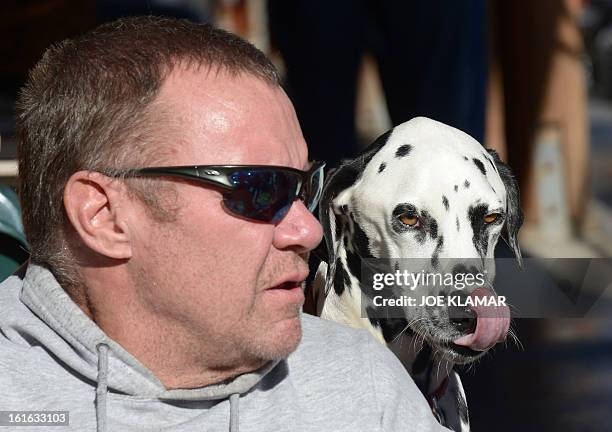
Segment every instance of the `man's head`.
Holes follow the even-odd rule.
[[[155,100],[166,77],[180,64],[208,69],[213,73],[224,72],[234,75],[245,73],[257,77],[273,86],[278,86],[278,78],[274,67],[262,53],[238,37],[208,26],[150,17],[142,17],[121,20],[104,25],[81,37],[51,46],[33,69],[17,103],[20,185],[25,230],[31,246],[32,261],[49,265],[53,270],[63,268],[62,245],[66,224],[61,197],[68,178],[76,171],[106,167],[137,166],[157,163],[174,145],[166,134],[170,126],[160,109],[155,109]],[[155,195],[146,193],[141,196],[154,206]]]
[[[299,285],[307,273],[305,256],[321,239],[320,226],[301,201],[296,201],[280,223],[257,222],[231,215],[222,204],[222,192],[197,182],[166,177],[143,180],[111,177],[98,173],[147,166],[254,164],[307,169],[307,150],[293,108],[279,85],[275,69],[261,52],[233,35],[202,25],[142,16],[108,24],[82,37],[51,48],[34,70],[21,96],[18,109],[20,139],[19,160],[25,228],[32,247],[32,259],[49,267],[60,279],[66,274],[86,288],[73,289],[73,296],[106,332],[133,352],[144,349],[134,342],[134,333],[158,335],[158,345],[169,344],[186,356],[217,369],[256,365],[262,360],[282,357],[295,348],[301,335],[298,314],[303,298]],[[144,359],[144,363],[163,363],[164,359]]]

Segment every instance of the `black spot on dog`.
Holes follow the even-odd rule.
[[[386,164],[385,163],[381,163],[378,169],[378,173],[381,173],[386,168]]]
[[[470,159],[466,156],[463,156],[464,160],[468,161]]]
[[[377,153],[387,142],[389,138],[393,131],[393,128],[378,137],[362,154],[361,156],[354,160],[358,162],[361,167],[358,169],[362,172],[365,167]]]
[[[470,182],[466,179],[464,182],[464,188],[467,189],[470,187]]]
[[[458,185],[454,185],[454,191],[457,192],[458,192]]]
[[[475,158],[472,158],[473,162],[483,175],[486,175],[486,169],[483,163],[479,159]]]
[[[456,218],[456,223],[457,231],[461,230],[460,229],[460,223],[458,215]]]
[[[384,338],[386,342],[390,342],[398,338],[402,334],[413,335],[413,331],[408,326],[408,321],[403,318],[386,318],[382,319],[378,318],[373,318],[380,314],[380,311],[370,306],[366,306],[366,313],[371,323],[381,329]]]
[[[421,222],[423,227],[425,231],[429,232],[431,238],[435,240],[438,236],[438,225],[436,219],[431,216],[425,209],[421,213]]]
[[[348,269],[355,277],[359,278],[361,274],[361,259],[368,258],[373,258],[369,248],[369,240],[364,232],[351,215],[351,217],[353,228],[353,236],[352,241],[353,251],[346,249],[346,258]]]
[[[438,240],[436,247],[432,255],[431,262],[431,264],[434,269],[438,269],[439,263],[439,255],[441,251],[444,244],[444,237],[441,235]]]
[[[449,202],[446,196],[443,195],[442,198],[442,202],[444,206],[447,211],[449,210]]]
[[[488,212],[488,206],[485,204],[480,204],[475,206],[471,206],[468,210],[468,218],[471,224],[473,232],[473,244],[481,256],[485,257],[488,246],[488,236],[485,227],[484,218]]]
[[[357,251],[362,258],[373,258],[369,248],[369,240],[365,233],[361,228],[359,224],[358,225],[353,217],[354,241],[354,245]]]
[[[346,215],[348,212],[348,205],[344,204],[340,207],[341,214]]]
[[[436,254],[434,254],[431,259],[431,264],[433,269],[438,269],[439,263],[439,256]]]
[[[336,220],[335,231],[335,237],[338,238],[341,236],[343,230],[342,229],[342,223]]]
[[[346,259],[349,271],[352,274],[358,278],[360,278],[361,270],[361,261],[358,254],[352,251],[346,250]]]
[[[406,144],[399,147],[396,152],[395,155],[397,158],[401,158],[409,155],[409,154],[412,150],[412,145],[408,144]]]
[[[490,185],[491,188],[494,193],[497,194],[496,191],[492,185]]]
[[[341,270],[342,268],[342,273],[344,285],[346,286],[350,286],[351,282],[349,275],[344,265],[342,265]]]
[[[336,259],[336,267],[334,277],[334,290],[337,295],[340,296],[342,295],[345,289],[345,282],[350,280],[346,274],[346,270],[345,270],[340,258]]]

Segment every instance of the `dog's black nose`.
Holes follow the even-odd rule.
[[[449,320],[454,327],[463,334],[468,334],[472,333],[476,330],[477,320],[476,312],[469,306],[458,306],[450,305],[448,308]],[[458,296],[465,297],[465,293],[460,291],[456,291],[450,295],[453,296]]]

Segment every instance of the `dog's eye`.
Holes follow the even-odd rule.
[[[404,225],[408,225],[409,226],[414,227],[418,226],[419,220],[417,216],[413,213],[409,212],[411,213],[404,213],[400,215],[399,214],[399,219]]]
[[[497,221],[500,215],[497,213],[493,213],[489,214],[484,217],[484,222],[487,224],[489,224],[493,223]]]

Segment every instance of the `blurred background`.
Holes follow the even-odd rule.
[[[610,259],[612,255],[612,0],[226,0],[222,1],[190,0],[4,0],[0,9],[0,280],[27,259],[27,242],[22,231],[18,201],[15,192],[17,174],[14,127],[14,100],[30,69],[50,44],[122,16],[148,14],[171,16],[215,24],[244,36],[273,58],[283,75],[286,90],[294,102],[312,157],[332,163],[353,156],[388,128],[422,114],[462,129],[502,155],[519,179],[526,221],[519,240],[526,256],[538,258]],[[474,431],[612,431],[612,284],[597,301],[598,317],[566,319],[520,319],[514,321],[522,346],[500,347],[474,367],[462,372]],[[502,244],[499,256],[510,256]]]

